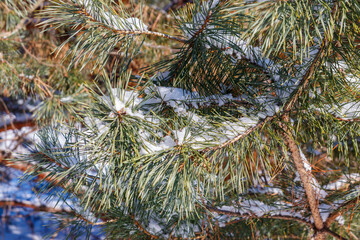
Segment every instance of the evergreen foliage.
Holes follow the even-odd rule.
[[[23,180],[46,174],[38,194],[52,191],[54,196],[79,203],[58,227],[71,229],[71,235],[81,237],[94,226],[101,226],[108,239],[333,239],[355,239],[360,232],[359,208],[360,184],[359,160],[360,128],[359,124],[360,90],[360,2],[356,0],[289,0],[285,1],[196,0],[168,14],[149,6],[147,1],[87,0],[53,0],[41,5],[45,1],[1,1],[0,66],[0,94],[14,99],[23,97],[37,106],[30,110],[41,128],[32,151],[19,159],[33,165]],[[52,56],[35,57],[28,49],[32,41],[38,41],[50,50],[56,45],[56,57]],[[22,29],[32,27],[31,16],[37,16],[44,31]],[[153,20],[149,12],[158,12],[158,17]]]

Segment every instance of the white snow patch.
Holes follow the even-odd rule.
[[[335,219],[340,225],[344,225],[345,224],[345,220],[343,216],[339,215],[341,216],[339,216]]]
[[[304,167],[306,171],[311,172],[312,168],[310,164],[304,154],[300,148],[299,149],[299,153],[300,151],[301,158],[303,162]]]
[[[353,182],[360,181],[360,174],[358,173],[351,173],[353,174],[345,175],[344,175],[340,178],[334,182],[328,184],[322,187],[325,189],[330,190],[339,190],[345,187],[349,184]]]
[[[90,0],[77,0],[78,4],[82,5],[90,15],[96,19],[96,20],[101,22],[117,30],[124,31],[140,31],[144,32],[148,31],[148,28],[140,19],[131,17],[127,18],[123,18],[116,14],[115,12],[113,13],[109,11],[101,9],[98,9],[94,3]]]

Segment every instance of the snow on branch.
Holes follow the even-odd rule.
[[[98,21],[99,21],[117,30],[124,31],[146,31],[149,29],[148,28],[140,19],[136,18],[123,18],[116,14],[109,12],[112,10],[105,10],[97,8],[93,1],[89,0],[77,0],[77,3],[82,6],[83,6],[87,13],[88,14]]]
[[[258,215],[254,214],[254,212],[250,212],[238,211],[234,208],[225,206],[218,208],[211,206],[206,206],[207,210],[213,213],[223,215],[235,217],[239,218],[238,220],[261,219],[278,219],[292,221],[296,221],[305,224],[312,229],[315,230],[317,229],[314,223],[313,223],[301,215],[293,214],[291,210],[279,212],[281,214],[277,214],[276,211],[269,214],[262,214],[264,213],[263,209],[270,209],[273,207],[262,204],[260,206],[256,205],[256,204],[252,206],[253,210],[261,213]],[[328,228],[325,228],[321,230],[325,232],[339,240],[344,240],[346,239]]]
[[[208,0],[210,1],[206,1],[202,2],[199,8],[197,13],[193,16],[192,21],[193,22],[184,24],[183,29],[185,35],[188,39],[192,39],[197,37],[200,34],[206,29],[212,15],[214,9],[218,6],[220,1],[218,0]]]
[[[259,201],[250,200],[236,208],[232,206],[224,206],[217,208],[210,206],[205,206],[208,210],[214,213],[231,216],[238,217],[245,219],[252,219],[256,218],[261,219],[263,218],[276,219],[292,220],[301,222],[306,224],[312,227],[312,223],[303,216],[298,213],[295,213],[290,209],[286,211],[280,209],[273,206],[270,206]]]
[[[79,0],[75,2],[76,6],[80,7],[82,9],[78,13],[83,15],[90,19],[91,22],[98,23],[106,29],[118,34],[129,35],[151,35],[169,39],[184,43],[187,41],[177,37],[172,36],[162,33],[149,31],[147,25],[143,23],[140,19],[131,17],[127,18],[124,18],[118,15],[114,10],[110,9],[107,10],[98,8],[91,0]],[[114,13],[110,12],[113,11]]]
[[[216,145],[226,141],[246,131],[258,123],[260,116],[244,116],[233,121],[223,121],[222,124],[216,126],[204,116],[200,116],[193,111],[203,106],[207,106],[212,103],[219,106],[239,99],[230,94],[225,96],[212,96],[202,97],[196,92],[191,92],[178,88],[170,87],[148,86],[145,90],[146,98],[140,98],[139,93],[133,90],[127,90],[119,88],[115,88],[110,91],[110,97],[106,96],[101,97],[101,102],[110,109],[108,116],[110,118],[117,118],[119,114],[138,118],[140,120],[151,122],[155,128],[159,124],[160,120],[157,116],[154,116],[151,112],[161,111],[164,106],[170,107],[179,117],[183,117],[190,120],[191,124],[186,127],[172,130],[170,135],[164,135],[160,133],[161,138],[160,142],[154,143],[147,131],[139,130],[140,135],[147,148],[140,151],[142,154],[153,153],[159,151],[169,150],[176,145],[191,144],[194,149],[200,149],[211,143]],[[98,127],[102,132],[107,131],[106,124],[99,119]],[[271,109],[267,109],[267,114],[275,114]]]
[[[341,176],[339,179],[324,186],[323,187],[324,189],[329,190],[339,190],[347,188],[351,183],[360,182],[360,174],[358,173],[351,173],[353,174],[345,175]]]

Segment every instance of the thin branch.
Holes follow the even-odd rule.
[[[45,154],[46,153],[40,152],[35,152],[37,153],[33,153],[28,156],[31,157],[35,157],[36,155],[40,155],[40,156],[45,158],[47,160],[53,163],[62,169],[67,170],[68,170],[71,168],[69,167],[64,166],[58,162],[54,159]]]
[[[322,40],[323,43],[314,59],[312,63],[302,78],[299,84],[297,89],[286,103],[281,111],[280,118],[284,117],[294,106],[298,100],[300,96],[304,91],[308,85],[316,70],[321,64],[324,57],[329,47],[330,43],[326,36]],[[249,135],[256,130],[263,127],[267,123],[272,120],[277,119],[275,114],[272,116],[268,116],[253,127],[249,128],[246,132],[242,133],[230,140],[218,146],[211,148],[205,149],[205,151],[214,150],[220,149],[232,144],[237,141]],[[338,9],[338,1],[335,1],[334,6],[332,10],[332,17],[334,18],[337,13]]]
[[[292,216],[274,215],[266,215],[260,216],[247,214],[243,214],[235,212],[233,212],[225,210],[221,210],[211,206],[206,206],[206,209],[212,212],[216,213],[230,216],[239,217],[241,218],[240,221],[242,220],[244,221],[250,219],[276,219],[292,221],[296,221],[304,224],[308,226],[312,229],[316,231],[316,227],[315,224],[311,223],[311,222],[301,218]],[[317,232],[319,234],[327,233],[339,240],[345,240],[347,239],[343,237],[338,234],[327,228],[323,228],[322,230]]]
[[[353,240],[359,240],[359,239],[352,231],[348,230],[346,230],[348,235],[349,235],[350,239]]]
[[[20,163],[15,161],[4,159],[3,156],[0,155],[0,165],[1,165],[22,171],[23,172],[29,172],[34,170],[35,168],[35,166],[29,163]],[[50,172],[44,172],[42,173],[41,173],[36,176],[38,180],[45,180],[53,183],[63,187],[65,186],[63,183],[63,182],[58,181],[52,177],[48,176],[50,175]],[[11,158],[11,155],[8,155],[7,158]]]
[[[325,223],[325,224],[328,228],[336,218],[340,216],[344,213],[352,208],[357,204],[360,202],[359,198],[357,198],[350,201],[344,203],[332,212],[328,217]]]
[[[285,114],[291,110],[293,108],[297,101],[308,85],[310,81],[318,67],[322,64],[322,61],[328,50],[330,45],[330,43],[327,37],[325,36],[322,40],[322,45],[319,50],[312,63],[303,77],[299,85],[299,86],[292,96],[287,102],[282,110],[286,113]],[[338,1],[336,0],[333,7],[331,16],[334,20],[338,11],[339,5]]]
[[[91,22],[94,22],[98,24],[102,27],[113,32],[114,33],[124,35],[148,35],[155,36],[168,39],[177,41],[183,43],[187,43],[187,40],[181,38],[158,32],[149,31],[133,30],[119,30],[112,28],[97,20],[88,13],[84,7],[78,6],[79,7],[83,10],[76,12],[82,14],[90,19]]]
[[[21,129],[23,127],[33,127],[35,126],[35,122],[29,119],[24,120],[26,121],[13,121],[11,125],[6,125],[6,122],[4,125],[0,125],[0,132],[2,132],[10,130],[14,130]]]
[[[360,122],[360,118],[349,119],[345,119],[340,117],[335,117],[336,120],[348,122]]]
[[[18,201],[19,200],[0,200],[0,207],[20,207],[31,208],[35,211],[41,212],[58,213],[64,213],[62,212],[72,213],[72,211],[70,211],[63,209],[58,209],[46,206],[47,205],[35,205],[31,203]]]
[[[74,214],[77,215],[75,216],[82,220],[91,225],[97,226],[101,226],[105,225],[109,223],[115,222],[118,220],[114,219],[106,221],[98,222],[95,223],[78,214]]]
[[[56,64],[57,65],[53,64],[51,64],[43,61],[46,61],[46,59],[38,59],[40,58],[36,56],[32,53],[31,53],[29,49],[27,49],[23,42],[20,42],[21,45],[24,50],[27,54],[28,55],[39,63],[46,66],[51,67],[57,67],[60,65]]]
[[[248,214],[243,214],[235,212],[233,212],[225,210],[218,209],[214,207],[210,206],[206,206],[206,209],[212,212],[214,212],[220,214],[231,216],[238,217],[242,218],[243,220],[254,219],[279,219],[284,220],[295,221],[300,222],[307,225],[308,226],[313,229],[314,227],[314,225],[310,222],[304,219],[297,217],[292,216],[274,215],[266,215],[260,216]]]
[[[331,230],[327,228],[326,229],[325,227],[324,232],[327,233],[332,236],[339,240],[347,240],[347,238],[343,237]]]
[[[205,20],[201,27],[191,38],[193,39],[197,37],[199,35],[204,31],[206,27],[209,22],[212,15],[212,11],[211,10],[207,13],[209,14],[207,15]]]
[[[220,145],[211,148],[207,148],[202,151],[204,152],[215,151],[219,149],[223,148],[234,143],[243,138],[244,138],[249,135],[256,130],[261,128],[267,123],[275,118],[275,114],[274,116],[268,116],[264,119],[257,123],[255,126],[251,127],[245,131],[246,132],[240,134],[232,139],[229,140]]]
[[[151,239],[158,239],[159,237],[155,235],[154,235],[149,232],[144,228],[142,227],[140,223],[136,220],[135,219],[133,215],[130,215],[130,216],[133,220],[136,226],[143,232],[147,235],[151,237]]]

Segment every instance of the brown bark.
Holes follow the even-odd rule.
[[[35,122],[31,120],[26,120],[24,121],[15,121],[12,123],[8,125],[1,126],[0,128],[0,132],[2,132],[10,130],[21,129],[23,127],[33,127],[35,126]]]
[[[29,172],[31,171],[36,167],[29,163],[21,163],[5,159],[0,155],[0,165],[1,165],[22,171],[23,172]],[[43,173],[39,174],[36,176],[38,180],[44,180],[52,182],[56,184],[60,184],[60,182],[55,180],[54,179],[50,177],[50,172],[48,173]],[[10,156],[7,157],[11,157],[11,154]]]
[[[35,211],[40,212],[59,213],[63,213],[65,212],[72,213],[74,212],[63,209],[60,209],[49,207],[45,205],[35,205],[31,203],[27,203],[15,200],[4,200],[0,201],[0,207],[21,207],[30,208],[34,210]]]
[[[291,154],[292,159],[295,165],[296,169],[299,174],[304,187],[307,199],[314,221],[314,225],[317,231],[322,231],[324,227],[324,223],[321,217],[319,209],[319,196],[317,196],[316,192],[313,185],[313,177],[310,171],[305,170],[304,162],[302,159],[299,148],[286,124],[289,123],[289,117],[285,116],[283,119],[285,123],[279,123],[283,131],[283,136]],[[321,233],[316,233],[314,237],[317,240],[324,239],[325,235]]]

